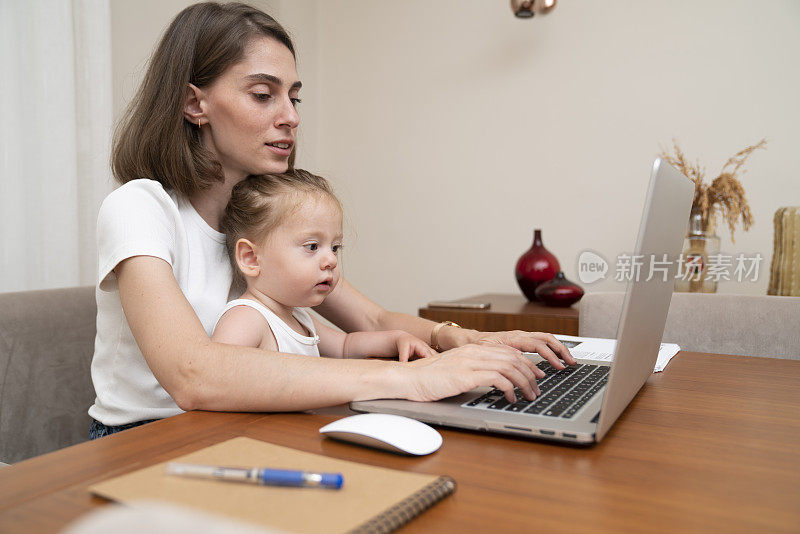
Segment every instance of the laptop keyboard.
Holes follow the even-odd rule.
[[[461,406],[467,407],[494,410],[500,410],[569,419],[573,416],[596,394],[606,385],[610,367],[590,364],[581,364],[560,370],[554,368],[548,362],[544,361],[536,365],[546,374],[544,378],[539,380],[538,384],[542,394],[532,401],[525,399],[519,389],[515,389],[517,401],[512,403],[505,398],[503,392],[496,388],[480,397]]]

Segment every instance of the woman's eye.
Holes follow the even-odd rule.
[[[310,243],[305,245],[304,246],[304,247],[313,252],[318,250],[318,244],[316,243]]]
[[[291,98],[292,105],[295,107],[296,107],[303,101],[299,98]]]
[[[271,97],[271,95],[267,93],[253,93],[254,98],[259,101],[264,102],[268,101]]]

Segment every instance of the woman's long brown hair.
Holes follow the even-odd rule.
[[[244,4],[207,2],[193,5],[180,12],[167,29],[150,60],[143,82],[116,128],[113,141],[111,165],[114,176],[121,183],[140,178],[157,179],[164,187],[188,196],[223,179],[221,164],[202,144],[197,126],[185,120],[183,113],[186,93],[189,83],[201,88],[208,86],[229,67],[242,59],[248,42],[255,36],[271,37],[282,43],[295,55],[294,47],[288,34],[278,22],[258,9]],[[290,168],[295,159],[290,157]]]

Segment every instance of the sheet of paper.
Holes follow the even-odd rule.
[[[558,335],[554,336],[568,347],[573,356],[579,358],[600,360],[603,361],[612,361],[616,344],[616,340],[612,339],[598,338],[592,338],[563,335]],[[680,347],[676,344],[672,343],[662,343],[659,352],[657,360],[654,368],[654,372],[662,372],[671,359],[680,351]]]

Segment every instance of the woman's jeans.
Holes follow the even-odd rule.
[[[156,420],[146,420],[118,426],[107,426],[93,419],[89,431],[89,436],[92,440],[142,425],[152,422]]]

